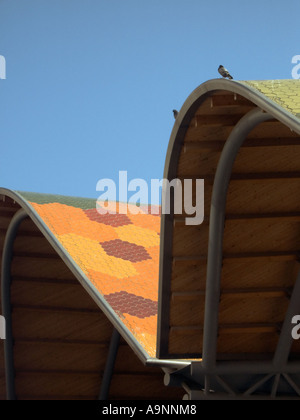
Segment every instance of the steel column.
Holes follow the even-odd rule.
[[[120,335],[118,331],[114,327],[113,331],[108,352],[108,355],[104,372],[102,380],[101,389],[99,396],[99,400],[105,400],[108,398],[110,386],[116,359],[119,346],[120,339]]]
[[[14,366],[13,343],[12,321],[11,300],[11,264],[13,256],[13,247],[18,229],[23,220],[28,216],[24,209],[20,209],[14,215],[8,227],[5,238],[2,257],[1,280],[1,299],[3,315],[6,321],[6,338],[4,341],[5,374],[6,380],[6,391],[8,400],[16,400],[15,385],[15,371]]]
[[[248,135],[254,127],[263,122],[275,118],[259,108],[255,108],[246,114],[235,126],[227,140],[222,151],[216,172],[215,177],[212,194],[210,215],[208,255],[207,268],[205,311],[203,345],[203,354],[202,352],[203,365],[207,372],[213,371],[216,363],[219,307],[221,275],[222,268],[223,246],[223,240],[227,192],[234,163],[239,150]],[[209,392],[209,374],[206,383],[206,391]]]

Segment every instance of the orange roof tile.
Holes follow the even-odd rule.
[[[160,236],[160,216],[147,214],[144,207],[141,214],[124,214],[124,204],[120,209],[122,213],[118,213],[118,205],[116,214],[99,214],[96,209],[96,202],[91,200],[65,198],[60,196],[37,195],[28,193],[22,194],[60,244],[82,271],[113,310],[119,319],[138,341],[150,357],[155,357],[156,347],[159,252]]]

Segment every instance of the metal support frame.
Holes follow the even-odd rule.
[[[101,388],[99,396],[99,400],[107,400],[109,394],[109,390],[111,382],[112,377],[119,346],[120,338],[120,333],[114,327],[113,331],[108,352],[108,355],[104,372],[102,380]]]
[[[13,256],[13,245],[20,225],[24,219],[28,216],[24,209],[20,209],[14,215],[8,227],[4,242],[2,258],[1,280],[1,299],[3,315],[6,321],[6,338],[4,341],[4,350],[5,368],[6,386],[7,400],[16,400],[15,383],[15,371],[14,367],[13,342],[12,320],[11,299],[11,264]]]
[[[223,241],[227,193],[233,166],[238,153],[247,136],[255,126],[274,117],[259,108],[255,108],[242,117],[232,131],[225,144],[217,167],[212,193],[209,230],[209,239],[207,269],[205,311],[203,345],[203,365],[207,371],[214,369],[216,363],[219,307],[223,250]],[[207,389],[209,389],[209,383],[207,383]]]
[[[292,345],[291,322],[293,315],[300,312],[300,270],[297,277],[283,324],[275,352],[272,360],[217,361],[217,344],[219,320],[219,306],[221,291],[221,278],[223,258],[223,242],[227,193],[234,163],[240,149],[250,132],[259,124],[275,117],[259,108],[255,108],[242,117],[232,131],[225,144],[221,154],[215,176],[212,194],[210,216],[205,305],[202,361],[191,361],[190,368],[170,370],[165,376],[165,386],[180,385],[187,391],[184,399],[275,399],[300,399],[300,361],[288,361],[290,350]],[[287,389],[290,395],[284,396]]]
[[[300,362],[287,362],[292,344],[291,327],[292,316],[300,311],[300,271],[298,274],[274,355],[273,360],[269,361],[222,361],[217,363],[217,343],[219,315],[219,305],[221,290],[221,279],[223,252],[223,242],[227,193],[233,166],[240,148],[250,132],[257,124],[275,118],[257,107],[246,114],[235,126],[226,142],[222,152],[216,172],[212,194],[209,231],[209,240],[207,270],[204,328],[202,362],[191,362],[191,378],[198,384],[204,383],[204,388],[186,386],[189,398],[220,399],[218,398],[233,399],[274,398],[283,382],[292,389],[299,400],[300,394],[300,389],[291,376],[296,375],[298,380],[300,376]],[[229,375],[245,376],[246,382],[240,384],[244,390],[241,394],[221,377]],[[255,395],[256,391],[265,385],[271,380],[271,391],[269,396]],[[211,392],[214,387],[218,389],[217,393]]]

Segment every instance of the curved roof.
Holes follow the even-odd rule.
[[[160,217],[148,214],[146,208],[141,208],[141,214],[122,214],[122,205],[117,205],[116,214],[99,214],[96,209],[96,201],[91,199],[12,191],[2,188],[0,192],[0,245],[3,252],[2,271],[3,277],[1,293],[4,313],[4,300],[10,300],[12,319],[7,319],[7,325],[12,323],[13,357],[15,374],[11,374],[6,361],[5,369],[9,376],[14,376],[16,399],[95,399],[110,387],[110,399],[141,399],[181,398],[183,390],[171,389],[165,395],[162,370],[151,362],[156,350],[156,335]],[[115,358],[113,378],[104,379],[107,367],[111,362],[111,348],[116,342],[115,330],[122,336]],[[18,227],[14,241],[8,246],[6,240],[17,215],[27,215]],[[3,339],[0,343],[0,399],[4,398],[5,388],[3,365]],[[9,297],[3,287],[4,281],[4,268],[8,263],[11,276],[11,289]],[[7,263],[7,249],[11,245],[13,249],[12,260]],[[7,391],[10,398],[14,398],[14,392]],[[8,327],[6,342],[10,334]]]
[[[33,221],[44,234],[50,243],[74,273],[83,286],[99,305],[113,323],[126,333],[129,341],[133,343],[136,349],[144,359],[155,356],[156,344],[156,319],[157,315],[159,235],[160,231],[160,218],[148,213],[148,208],[140,208],[141,214],[132,214],[124,210],[124,205],[118,204],[115,214],[100,214],[96,207],[96,200],[62,196],[11,191],[0,189],[3,199],[10,197],[26,210]]]
[[[148,208],[141,208],[140,215],[129,212],[119,202],[116,214],[98,214],[95,200],[0,189],[1,249],[11,218],[22,207],[32,220],[23,223],[15,241],[12,268],[14,283],[12,299],[15,310],[14,326],[20,342],[47,340],[66,343],[70,333],[73,345],[81,345],[87,341],[90,347],[102,333],[107,343],[111,330],[107,323],[116,328],[133,351],[146,366],[154,365],[188,369],[190,365],[199,376],[191,379],[203,387],[201,373],[203,334],[208,283],[206,279],[208,257],[210,218],[214,180],[225,144],[243,119],[247,120],[249,112],[258,109],[269,117],[250,130],[234,162],[227,195],[218,332],[218,360],[243,358],[250,352],[255,359],[274,354],[295,281],[294,271],[299,259],[300,204],[298,200],[300,189],[300,80],[251,81],[243,82],[215,79],[201,84],[185,101],[175,121],[169,142],[164,173],[166,179],[204,179],[205,188],[204,207],[204,222],[197,226],[185,226],[184,215],[167,214],[160,216],[148,214]],[[77,306],[81,306],[63,334],[51,328],[51,317],[63,307],[65,319]],[[92,304],[72,289],[74,277],[90,296]],[[41,333],[45,326],[37,324],[47,308],[52,311],[47,324],[47,338]],[[18,355],[16,363],[20,368],[19,381],[26,380],[22,377],[24,344]],[[94,319],[95,304],[102,311],[101,328]],[[31,321],[28,336],[24,336],[24,320]],[[295,341],[292,354],[300,354],[299,344]],[[125,351],[123,359],[136,369]],[[151,390],[156,397],[160,391],[155,379],[155,391]],[[34,308],[38,316],[28,313]],[[82,331],[74,328],[74,321]]]
[[[170,138],[165,165],[164,178],[168,178],[170,167],[169,161],[171,153],[175,152],[176,148],[189,126],[195,124],[200,128],[201,120],[199,126],[197,119],[193,121],[191,120],[202,103],[202,115],[207,117],[208,115],[215,116],[215,124],[222,125],[224,122],[224,118],[228,119],[228,115],[237,117],[231,122],[231,128],[238,121],[239,117],[255,106],[257,106],[273,115],[276,119],[299,134],[300,102],[300,98],[299,94],[300,86],[299,80],[274,80],[252,81],[235,81],[224,79],[213,79],[202,84],[191,93],[184,103],[177,118]],[[203,126],[209,125],[209,121],[203,119]],[[193,141],[193,138],[186,138],[187,143]],[[230,126],[227,122],[225,126]],[[209,113],[208,108],[211,108]]]
[[[299,239],[300,203],[298,199],[300,188],[300,84],[298,80],[248,81],[243,82],[216,79],[205,82],[193,91],[183,105],[176,119],[171,135],[165,163],[164,179],[204,179],[204,222],[197,226],[185,226],[184,215],[162,215],[161,235],[158,340],[158,357],[202,357],[205,340],[205,320],[211,318],[209,312],[215,312],[214,320],[217,325],[217,360],[245,357],[249,353],[252,358],[272,358],[278,344],[281,328],[289,302],[290,293],[295,283],[294,271],[298,264],[300,244]],[[217,172],[226,168],[225,157],[230,180],[218,178],[219,192],[225,192],[224,237],[220,256],[221,276],[214,297],[208,275],[208,270],[217,262],[212,259],[209,267],[209,257],[215,225],[211,218],[220,204],[217,196],[212,200]],[[230,155],[228,142],[239,137],[242,133],[246,137],[238,139],[240,143],[237,155]],[[244,134],[246,125],[255,113],[261,118]],[[292,350],[299,353],[299,343],[295,341]],[[214,301],[215,311],[208,310],[208,303]]]

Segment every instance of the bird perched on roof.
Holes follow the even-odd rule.
[[[178,113],[178,111],[174,109],[173,112],[174,117],[176,120]]]
[[[220,65],[218,68],[218,72],[220,73],[222,77],[230,79],[234,79],[233,78],[228,71],[224,66]]]

